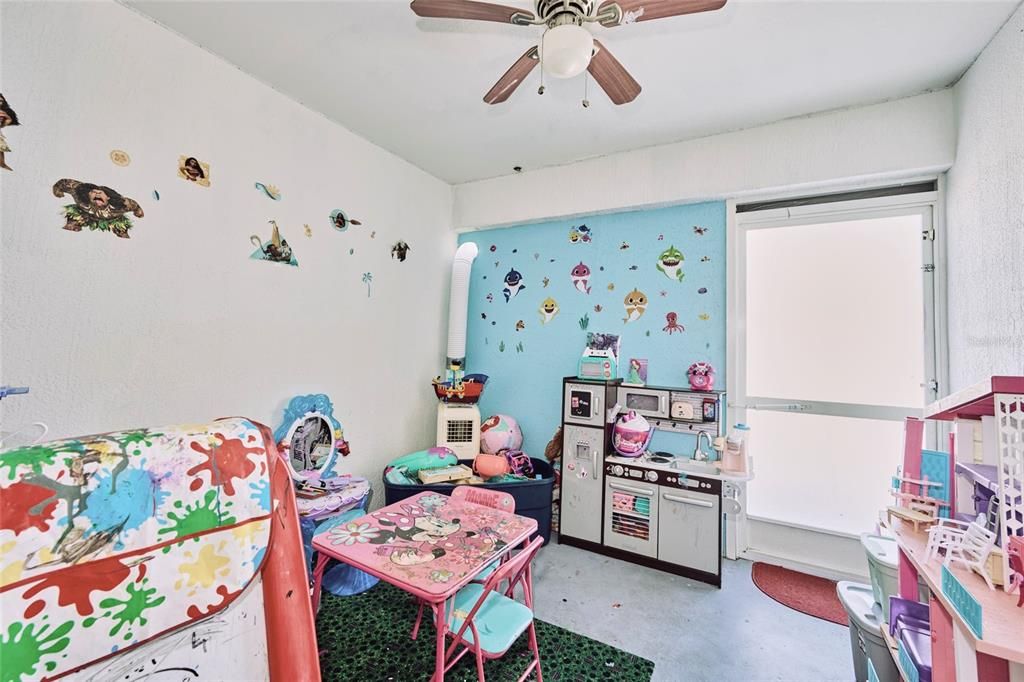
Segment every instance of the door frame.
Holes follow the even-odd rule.
[[[727,391],[731,421],[745,423],[749,406],[743,402],[749,400],[772,410],[795,401],[749,398],[745,394],[745,349],[746,275],[745,249],[742,231],[784,225],[808,224],[827,221],[830,216],[858,214],[865,218],[900,211],[911,212],[930,211],[933,232],[931,285],[924,288],[925,304],[931,308],[930,330],[927,314],[925,323],[932,340],[931,374],[936,382],[935,389],[925,404],[949,393],[948,342],[947,322],[945,213],[944,206],[945,175],[919,178],[936,181],[936,190],[845,201],[828,202],[737,213],[737,205],[751,202],[749,198],[726,200],[727,335]],[[816,409],[808,413],[890,419],[908,415],[906,408],[863,407],[860,414],[852,414],[843,405],[814,401]],[[926,447],[942,448],[946,431],[930,421],[925,431]],[[758,196],[759,200],[781,200],[808,196],[807,192],[792,192]],[[845,188],[835,188],[828,193],[865,190],[864,184]],[[790,409],[802,411],[797,403]]]

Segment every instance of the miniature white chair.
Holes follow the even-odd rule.
[[[948,546],[944,561],[946,565],[956,562],[980,574],[991,591],[995,589],[987,568],[987,562],[996,542],[996,535],[997,534],[972,521],[968,526],[959,543]]]
[[[949,548],[960,544],[971,522],[948,518],[940,518],[937,524],[928,529],[928,541],[926,546],[925,561],[930,560],[939,556],[940,550],[944,550],[948,553]]]

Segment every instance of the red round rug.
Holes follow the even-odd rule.
[[[835,581],[790,570],[782,567],[755,561],[752,567],[751,576],[754,583],[763,593],[783,605],[806,614],[844,626],[848,625],[847,615],[837,596]]]

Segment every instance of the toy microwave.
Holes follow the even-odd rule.
[[[583,353],[579,361],[577,376],[582,379],[605,380],[611,380],[617,377],[617,359],[611,350],[595,350],[588,348]]]
[[[617,378],[620,340],[618,335],[601,333],[588,332],[586,345],[579,362],[577,376],[582,379],[600,380],[609,381]]]

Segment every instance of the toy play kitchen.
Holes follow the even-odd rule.
[[[619,381],[596,381],[571,377],[563,379],[563,469],[561,479],[561,542],[720,586],[722,553],[735,559],[736,543],[731,554],[725,551],[730,544],[723,541],[723,530],[733,529],[743,512],[748,474],[720,471],[720,463],[708,461],[714,439],[724,442],[721,418],[724,393],[675,387],[625,386]],[[664,452],[648,452],[647,448],[652,430],[695,435],[699,447],[680,456]]]

